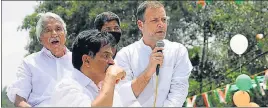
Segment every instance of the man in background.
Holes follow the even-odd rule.
[[[108,12],[104,12],[96,16],[94,23],[94,27],[100,31],[102,32],[104,31],[108,32],[112,34],[116,40],[116,43],[117,45],[120,40],[121,34],[120,21],[119,17],[114,13],[109,11]],[[117,50],[116,46],[112,48],[112,50],[114,54],[113,58],[114,58],[117,52]]]
[[[57,81],[64,77],[65,75],[69,74],[66,70],[74,68],[71,63],[72,54],[65,45],[67,32],[65,23],[60,16],[54,13],[48,12],[41,15],[41,16],[37,23],[36,28],[36,33],[37,39],[43,46],[42,50],[27,56],[23,60],[17,71],[17,80],[7,88],[7,95],[10,101],[14,103],[16,107],[34,107],[39,105],[45,102],[49,99],[55,85]]]

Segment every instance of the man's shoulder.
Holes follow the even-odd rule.
[[[66,54],[67,57],[64,58],[70,61],[72,61],[72,52],[68,51]]]
[[[183,50],[187,49],[184,45],[178,42],[173,42],[166,39],[164,41],[166,47],[167,45],[167,48],[175,49],[179,50]]]
[[[132,51],[133,49],[138,48],[138,42],[140,41],[135,41],[135,42],[124,47],[120,50],[118,51],[121,52]]]
[[[62,91],[75,90],[73,89],[78,90],[82,90],[82,86],[74,79],[71,77],[66,77],[64,78],[57,83],[55,87],[55,91]]]
[[[39,52],[35,52],[31,54],[30,54],[23,58],[23,61],[26,63],[30,63],[40,58],[41,52],[42,51],[37,51]]]
[[[82,104],[80,103],[85,103],[83,101],[86,101],[87,101],[89,105],[90,103],[91,102],[87,100],[89,99],[84,97],[87,97],[85,93],[84,95],[83,88],[75,79],[74,79],[70,76],[71,77],[66,77],[57,82],[57,83],[53,92],[50,99],[49,104],[52,106],[60,107],[67,106],[75,106],[80,107],[78,106]],[[84,100],[82,101],[77,101],[78,100]]]
[[[67,56],[72,56],[72,53],[68,48],[66,52]]]
[[[72,56],[72,52],[69,51],[65,54],[68,56]]]
[[[32,53],[28,55],[23,59],[33,59],[38,57],[41,53],[41,51],[37,51],[39,52],[37,52]]]
[[[134,41],[136,42],[130,44],[125,47],[126,48],[136,48],[139,43],[139,39],[138,41]]]

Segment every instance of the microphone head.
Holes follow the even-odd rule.
[[[163,40],[159,40],[158,42],[157,40],[156,47],[164,47],[165,45]]]
[[[156,42],[156,47],[162,47],[162,49],[165,45],[163,41],[164,40],[160,40]],[[159,73],[159,69],[160,65],[158,64],[156,68],[156,74],[158,77]],[[156,51],[162,53],[162,50],[161,50]]]

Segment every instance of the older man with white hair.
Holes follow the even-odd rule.
[[[27,56],[23,60],[17,71],[17,80],[12,84],[8,87],[7,94],[9,100],[13,102],[17,107],[32,107],[37,106],[49,99],[53,89],[57,81],[58,81],[66,75],[68,75],[70,71],[65,71],[69,69],[73,69],[72,62],[72,54],[65,45],[67,32],[66,29],[66,25],[62,18],[56,14],[49,12],[41,15],[36,27],[36,35],[38,40],[43,46],[42,50]]]

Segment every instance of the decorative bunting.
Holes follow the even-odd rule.
[[[195,101],[196,102],[197,95],[196,95],[194,96],[193,97],[192,101],[193,107],[196,107]]]
[[[263,84],[263,89],[267,90],[268,82],[268,69],[266,70],[265,71],[265,72]]]
[[[254,80],[257,86],[257,89],[259,93],[263,96],[265,95],[265,93],[263,89],[260,85],[257,79],[257,76],[254,76]]]
[[[213,89],[213,92],[217,99],[220,101],[220,97],[221,98],[217,90],[219,89],[215,89],[214,91]]]
[[[212,0],[205,0],[206,2],[206,4],[211,4],[212,2]]]
[[[187,98],[186,105],[186,107],[194,107],[195,101],[197,96],[196,95],[192,97],[192,101],[191,98]]]
[[[230,88],[230,84],[227,84],[225,90],[225,102],[228,102],[226,103],[230,102],[230,90],[231,92]]]
[[[264,41],[258,41],[257,45],[258,47],[258,48],[262,49],[264,45]]]
[[[222,103],[226,104],[231,102],[232,95],[231,92],[232,91],[236,89],[232,88],[231,84],[227,84],[224,89],[220,89],[218,88],[214,90],[207,92],[201,94],[204,102],[206,107],[213,107],[212,101],[211,100],[209,94],[211,92],[213,92],[217,99],[220,103]],[[253,83],[254,85],[253,87],[255,88],[256,86],[256,89],[250,89],[246,91],[249,93],[250,97],[255,95],[256,93],[257,92],[263,96],[265,95],[265,90],[267,89],[268,79],[268,70],[266,70],[267,72],[264,77],[263,82],[264,83],[260,83],[258,80],[257,74],[251,76],[252,79],[253,77],[252,81],[254,80],[255,83]],[[196,107],[196,100],[198,95],[194,95],[193,97],[189,98],[187,98],[185,103],[184,104],[185,107]],[[260,77],[261,79],[263,78],[261,77]],[[210,95],[214,95],[212,94],[210,94]],[[264,73],[263,71],[262,73]],[[260,74],[259,72],[258,74]]]
[[[204,8],[206,5],[206,4],[205,0],[198,0],[197,3],[198,7],[200,7]]]
[[[225,100],[225,95],[222,91],[221,89],[217,89],[217,91],[219,95],[220,103],[226,103]]]
[[[209,98],[207,92],[206,92],[202,94],[203,99],[206,106],[207,107],[211,107],[211,103]]]
[[[266,82],[265,88],[263,89],[268,90],[268,86],[267,88],[268,84],[268,79]]]
[[[244,1],[242,0],[235,0],[235,1],[236,4],[240,4]]]
[[[186,103],[186,107],[192,107],[192,103],[190,98],[187,98]]]

